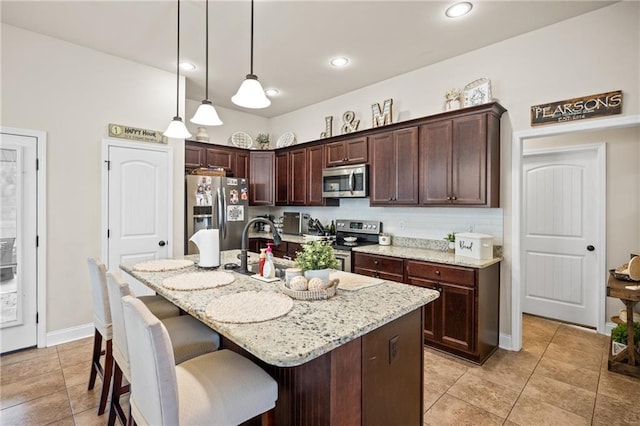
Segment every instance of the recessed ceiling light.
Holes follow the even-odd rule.
[[[465,15],[470,12],[473,6],[470,2],[460,2],[452,5],[445,11],[445,15],[450,18],[456,18]]]
[[[265,94],[270,97],[279,95],[279,90],[275,88],[269,88],[265,90]]]
[[[196,69],[196,67],[194,64],[187,62],[180,62],[180,68],[184,71],[192,71]]]
[[[330,64],[335,67],[342,67],[346,66],[349,62],[349,59],[345,57],[336,57],[330,60]]]

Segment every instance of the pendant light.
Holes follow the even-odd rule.
[[[216,126],[224,124],[220,119],[212,103],[208,98],[209,51],[209,0],[206,0],[206,40],[205,44],[206,54],[205,96],[205,99],[204,99],[194,115],[190,120],[192,123],[209,126]]]
[[[239,106],[256,109],[265,108],[269,106],[271,102],[267,97],[257,77],[253,72],[253,58],[254,10],[254,1],[251,0],[251,45],[250,74],[248,74],[235,95],[231,98],[233,103]]]
[[[180,52],[180,0],[177,0],[177,5],[178,9],[177,16],[177,49],[176,72],[176,115],[173,119],[164,133],[164,135],[170,138],[178,138],[182,139],[192,137],[179,115],[179,74]]]

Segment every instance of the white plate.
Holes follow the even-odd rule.
[[[286,132],[280,136],[277,142],[276,147],[278,148],[290,146],[290,145],[295,144],[295,135],[291,132]]]
[[[233,145],[240,148],[244,148],[248,149],[253,145],[253,141],[250,135],[244,132],[234,132],[231,137],[231,141]]]

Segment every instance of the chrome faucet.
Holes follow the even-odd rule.
[[[260,217],[256,217],[256,218],[249,220],[245,226],[242,233],[241,251],[239,256],[240,262],[240,268],[237,272],[244,273],[248,273],[248,254],[247,256],[248,235],[247,235],[249,227],[253,224],[257,222],[261,222],[269,225],[272,231],[272,235],[275,247],[281,243],[281,238],[276,229],[275,225],[269,220],[265,218]]]

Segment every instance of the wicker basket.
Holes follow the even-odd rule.
[[[295,299],[302,300],[325,300],[335,296],[338,284],[339,284],[339,279],[336,278],[330,281],[328,286],[326,289],[313,291],[301,291],[293,290],[287,287],[283,281],[280,286],[282,291],[287,295]]]

